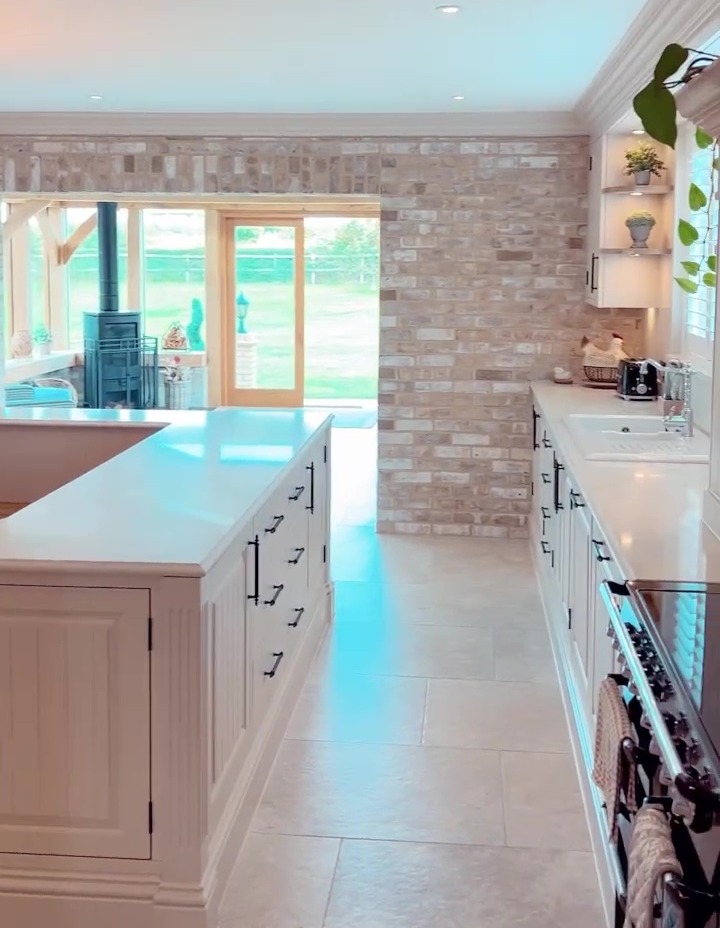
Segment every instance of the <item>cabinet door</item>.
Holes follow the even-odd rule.
[[[0,852],[11,853],[145,859],[150,857],[149,811],[150,789],[150,656],[148,648],[149,592],[144,590],[0,586]]]
[[[313,490],[309,513],[309,555],[308,560],[309,586],[313,596],[317,592],[318,586],[326,584],[328,577],[327,563],[328,559],[327,545],[328,540],[330,489],[329,479],[330,471],[330,432],[328,431],[325,441],[318,445],[309,464]]]
[[[592,715],[592,697],[591,693],[592,671],[590,663],[592,654],[590,636],[592,632],[592,621],[595,604],[591,594],[590,585],[592,573],[591,524],[582,500],[578,497],[573,497],[574,501],[569,522],[569,542],[571,549],[571,561],[572,569],[569,588],[568,630],[571,661],[576,688],[580,695],[586,718],[587,725],[591,725]]]

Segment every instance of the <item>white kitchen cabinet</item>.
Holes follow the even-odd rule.
[[[568,548],[569,597],[568,626],[569,661],[573,674],[574,682],[587,724],[591,724],[593,703],[592,692],[593,675],[592,670],[592,641],[595,601],[591,599],[592,581],[591,520],[582,497],[571,483],[569,489],[569,496],[571,509],[568,526],[569,543]]]
[[[255,466],[253,455],[270,453],[264,422],[249,416],[246,452],[234,419],[207,440],[206,454],[246,454],[252,463],[223,463],[217,483],[197,488],[213,506],[222,492],[226,509],[195,523],[200,534],[215,524],[204,560],[159,567],[131,562],[52,570],[46,560],[19,570],[0,563],[0,924],[22,928],[53,923],[58,897],[62,897],[63,919],[74,928],[123,928],[132,923],[144,928],[216,928],[218,905],[310,664],[333,611],[328,569],[330,429],[311,426],[283,441],[283,434],[272,436],[284,455],[291,440],[300,447],[281,467]],[[181,476],[189,462],[181,455],[164,455],[177,462]]]
[[[6,585],[0,587],[0,853],[148,859],[151,851],[148,823],[150,791],[150,654],[148,648],[149,590]]]

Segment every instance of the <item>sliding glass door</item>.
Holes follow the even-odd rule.
[[[223,402],[228,405],[251,406],[302,406],[304,395],[304,239],[302,219],[276,219],[255,221],[251,218],[227,215],[223,218],[224,268],[223,307]]]

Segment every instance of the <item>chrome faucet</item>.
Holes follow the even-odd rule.
[[[663,422],[666,431],[675,432],[685,437],[689,437],[693,435],[692,385],[691,379],[694,372],[689,363],[678,360],[671,360],[664,364],[648,357],[641,362],[639,373],[640,377],[644,377],[647,372],[648,366],[653,366],[662,378]]]

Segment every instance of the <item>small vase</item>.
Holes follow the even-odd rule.
[[[12,335],[10,343],[12,358],[28,358],[32,356],[32,340],[30,332],[26,330],[19,330]]]
[[[649,222],[643,224],[636,224],[628,226],[632,240],[633,247],[639,249],[648,247],[647,243],[652,226]]]
[[[46,342],[36,344],[36,352],[38,356],[42,357],[49,356],[51,352],[51,343]]]
[[[635,172],[634,176],[635,186],[646,186],[650,184],[651,176],[650,170],[643,171],[639,171]]]

